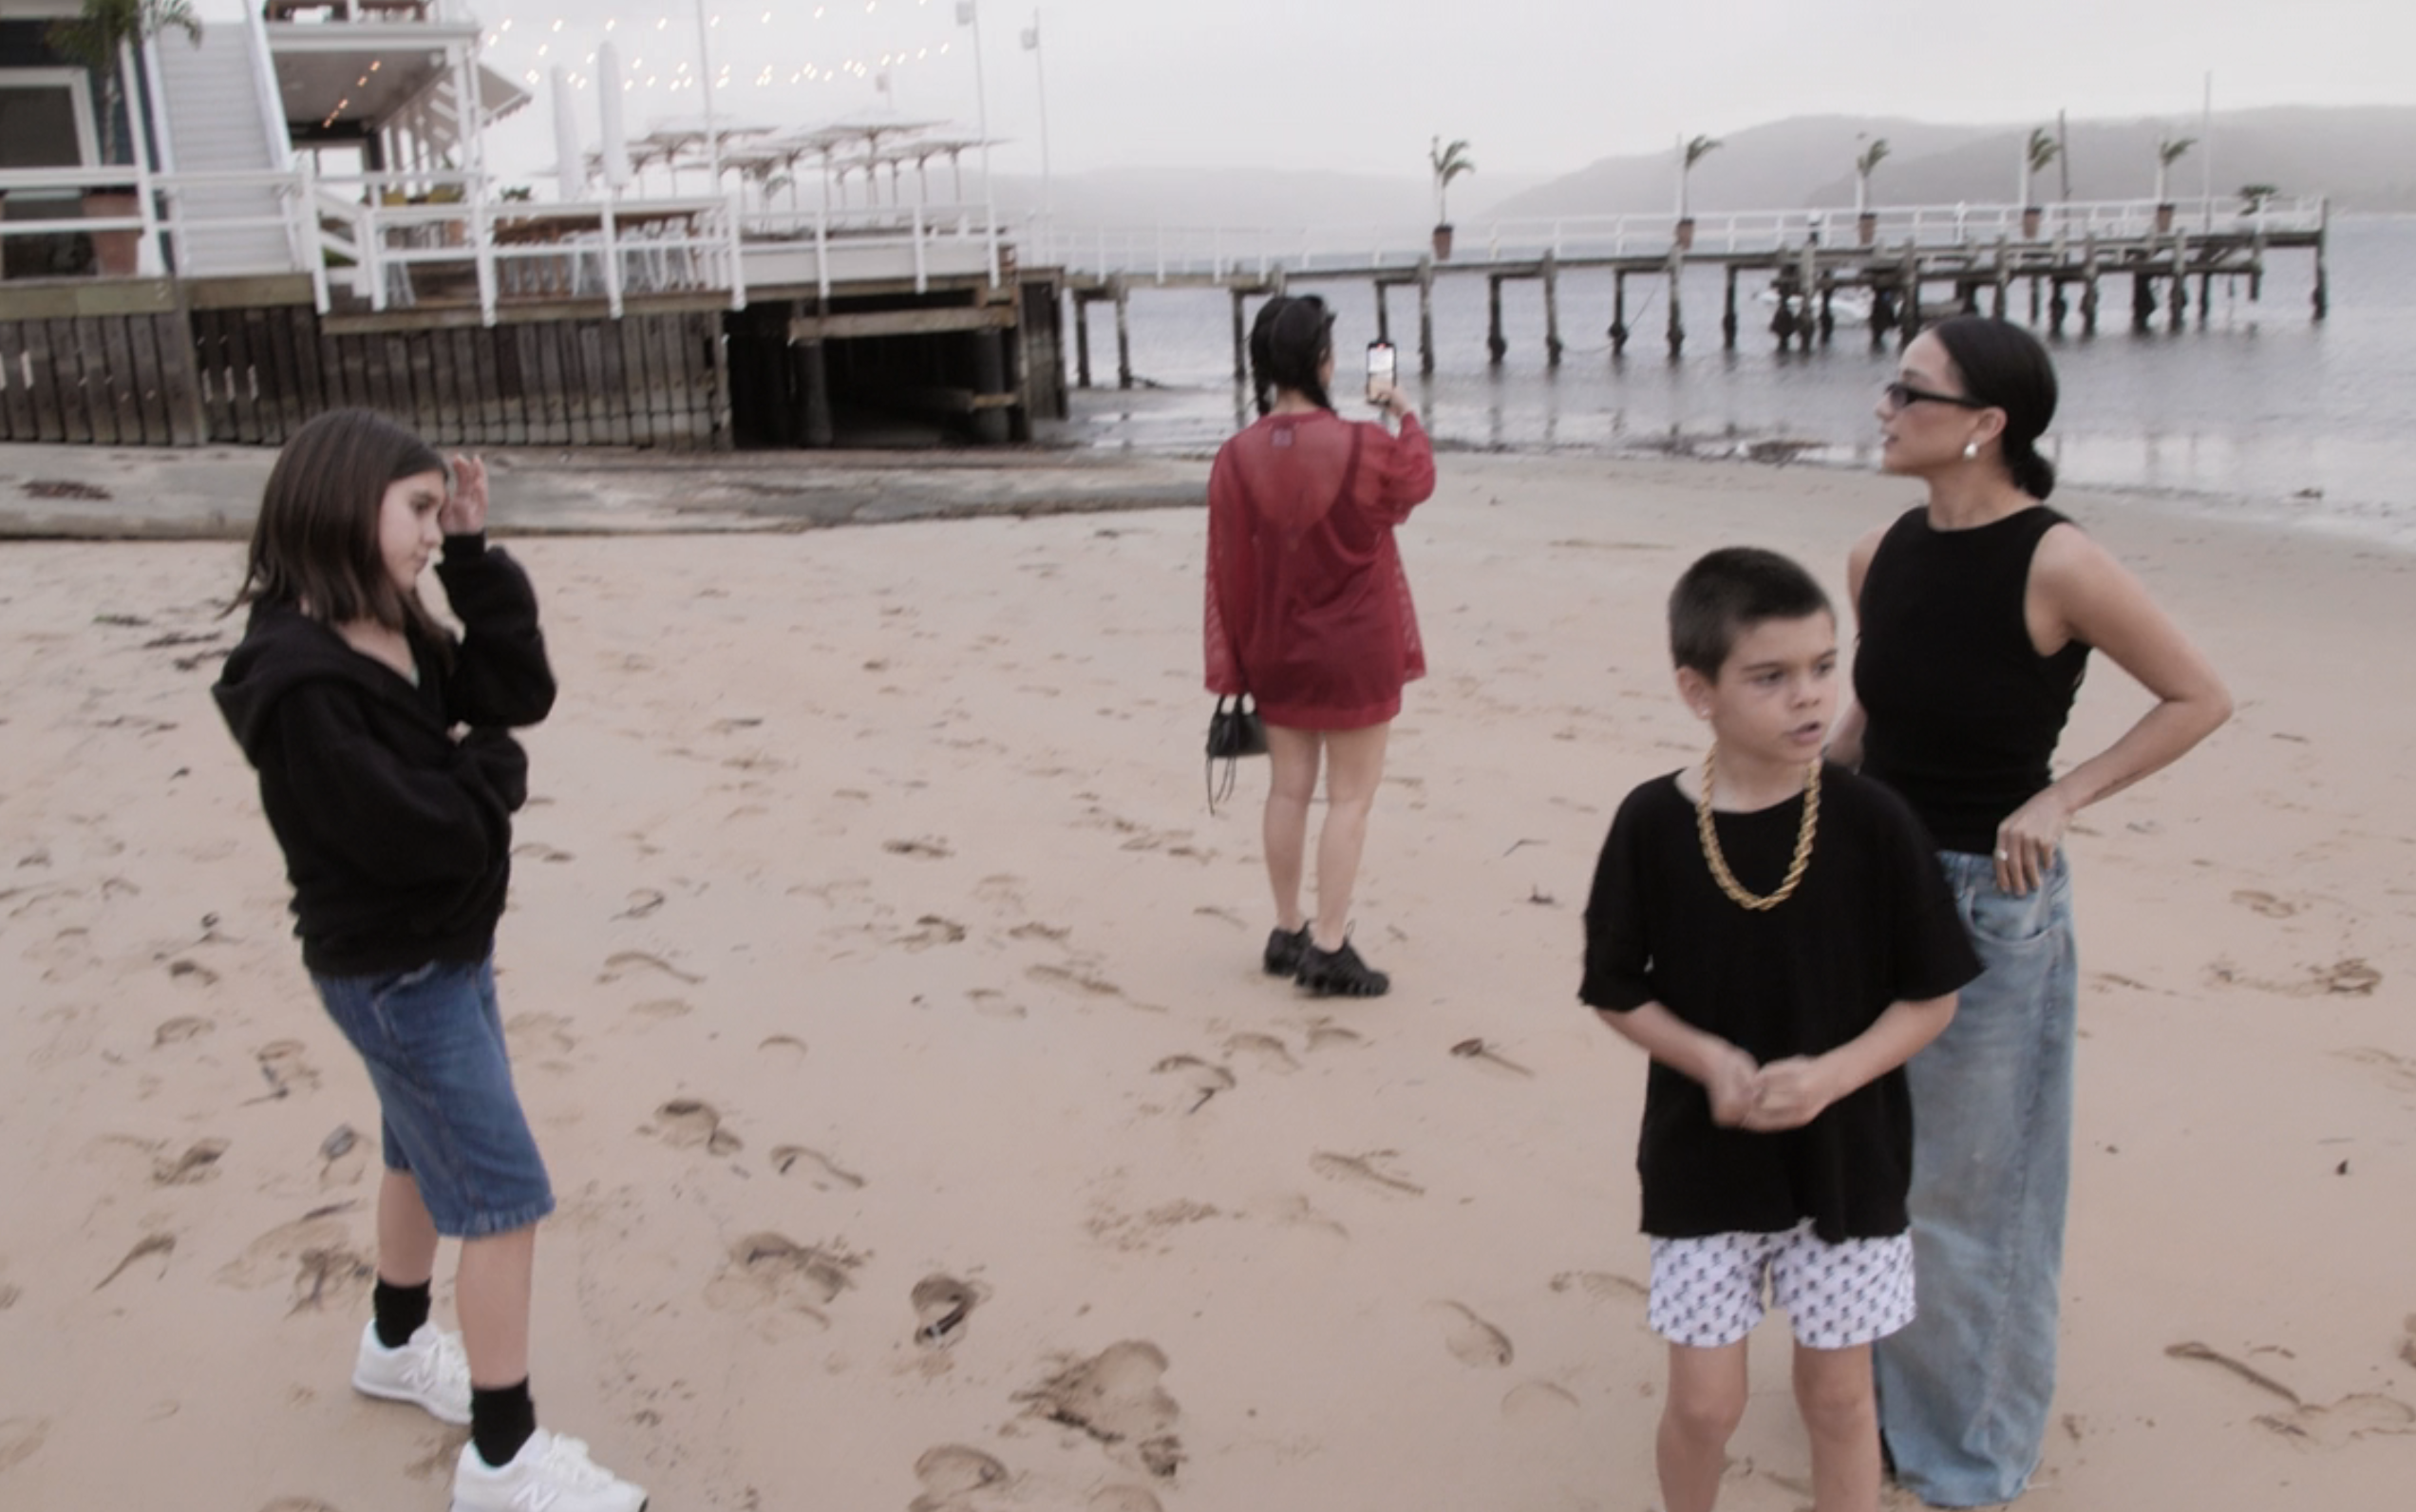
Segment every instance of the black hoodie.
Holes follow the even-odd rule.
[[[447,537],[436,573],[467,633],[450,652],[411,635],[418,684],[347,645],[334,630],[284,604],[255,603],[243,639],[229,658],[213,693],[237,742],[258,772],[263,809],[285,854],[305,964],[320,975],[362,975],[436,962],[478,962],[488,956],[508,887],[512,814],[526,800],[526,755],[508,731],[544,719],[556,696],[531,586],[519,565],[477,535]]]

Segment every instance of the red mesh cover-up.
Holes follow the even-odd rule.
[[[1434,488],[1432,445],[1414,416],[1403,415],[1400,434],[1320,411],[1269,415],[1224,444],[1210,479],[1205,620],[1205,686],[1218,695],[1249,692],[1269,724],[1302,729],[1355,729],[1386,722],[1398,714],[1403,685],[1426,671],[1414,609],[1393,530]]]

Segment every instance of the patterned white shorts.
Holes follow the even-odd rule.
[[[1767,1300],[1787,1312],[1797,1343],[1814,1349],[1841,1349],[1870,1343],[1904,1328],[1915,1316],[1913,1248],[1909,1234],[1829,1243],[1817,1238],[1809,1220],[1776,1234],[1732,1233],[1688,1238],[1652,1238],[1649,1323],[1652,1330],[1674,1344],[1716,1349],[1743,1341],[1764,1318]]]

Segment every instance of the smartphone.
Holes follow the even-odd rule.
[[[1372,402],[1378,385],[1394,385],[1397,380],[1397,351],[1392,344],[1381,341],[1368,343],[1367,350],[1367,397]]]

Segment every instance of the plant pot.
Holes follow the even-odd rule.
[[[2021,234],[2025,240],[2038,240],[2043,221],[2043,211],[2037,207],[2026,206],[2021,213]]]
[[[1439,224],[1432,230],[1432,252],[1436,261],[1447,261],[1451,257],[1454,239],[1454,227],[1449,224]]]
[[[2168,234],[2172,231],[2175,217],[2176,208],[2173,203],[2159,203],[2155,209],[2154,226],[2157,234],[2161,235]]]
[[[1877,239],[1878,217],[1876,212],[1864,211],[1858,214],[1857,222],[1858,244],[1867,247],[1874,245]]]
[[[131,276],[139,268],[142,233],[139,229],[123,230],[96,230],[87,234],[92,244],[97,271],[104,276]],[[140,215],[139,197],[131,191],[96,190],[84,193],[82,207],[85,218],[127,218]]]
[[[1691,216],[1680,217],[1675,223],[1673,234],[1673,241],[1677,250],[1683,252],[1691,250],[1695,242],[1696,221]]]

